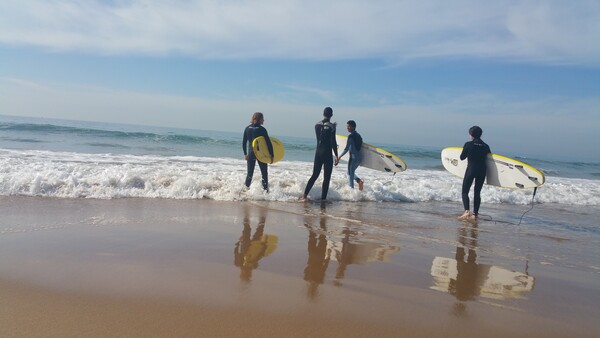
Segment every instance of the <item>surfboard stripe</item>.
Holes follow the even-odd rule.
[[[502,158],[502,159],[518,163],[518,165],[522,166],[523,168],[527,168],[535,172],[539,175],[543,177],[545,177],[545,176],[542,172],[535,168],[527,164],[517,160],[511,158],[496,154],[493,154],[495,158]],[[457,148],[460,149],[461,149],[462,152],[462,148]]]

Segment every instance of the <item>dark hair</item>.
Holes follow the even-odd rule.
[[[469,129],[469,134],[473,137],[477,139],[481,137],[482,135],[482,129],[478,126],[474,126]]]
[[[352,126],[353,129],[356,129],[356,122],[354,120],[350,120],[346,123],[351,126]]]
[[[331,117],[333,114],[333,109],[330,107],[326,107],[323,112],[323,115],[327,117]]]
[[[252,115],[251,120],[251,124],[257,124],[259,119],[264,119],[264,117],[262,113],[260,112],[256,112]]]

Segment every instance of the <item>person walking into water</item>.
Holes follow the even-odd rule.
[[[330,120],[333,115],[333,109],[327,106],[324,110],[323,115],[324,119],[315,125],[315,130],[317,142],[317,146],[314,159],[313,172],[307,184],[303,195],[300,199],[306,200],[310,191],[321,172],[322,168],[324,168],[324,173],[321,196],[321,200],[326,200],[328,192],[330,180],[334,163],[334,160],[332,156],[332,150],[335,157],[335,164],[339,163],[336,138],[336,124],[331,122]]]
[[[348,180],[350,188],[354,188],[354,180],[358,183],[359,188],[362,192],[364,183],[355,173],[356,169],[357,169],[361,162],[360,150],[362,146],[362,138],[360,134],[356,130],[356,122],[350,119],[347,123],[347,129],[349,133],[345,149],[336,161],[336,166],[339,162],[339,158],[343,157],[348,151],[350,155],[348,166]]]
[[[458,218],[461,220],[472,219],[477,220],[481,199],[480,195],[487,173],[486,167],[487,155],[491,153],[490,147],[486,143],[481,140],[482,130],[479,126],[474,126],[469,129],[469,133],[471,137],[471,141],[465,143],[460,158],[462,160],[468,159],[468,165],[464,176],[462,188],[462,199],[465,212]],[[470,207],[469,192],[474,180],[475,181],[474,192],[474,201],[473,212],[470,211]]]
[[[242,147],[244,152],[244,156],[247,162],[247,176],[245,182],[245,187],[250,187],[252,180],[255,167],[257,160],[253,150],[252,144],[255,138],[262,136],[265,138],[271,159],[271,164],[273,163],[274,157],[274,153],[272,144],[266,129],[262,126],[264,122],[264,118],[263,114],[259,112],[255,112],[252,116],[250,125],[245,128],[243,135]],[[265,163],[258,161],[259,166],[262,176],[262,185],[264,190],[268,192],[268,168],[267,163]]]

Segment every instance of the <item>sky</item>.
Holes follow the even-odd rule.
[[[551,158],[600,162],[600,0],[452,0],[329,0],[232,0],[228,1],[90,0],[1,0],[0,5],[0,115],[25,116],[241,132],[255,110],[265,113],[265,126],[273,136],[314,137],[314,124],[322,118],[323,107],[332,106],[335,120],[342,126],[352,118],[366,142],[439,147],[460,146],[468,140],[468,130],[473,124],[483,127],[483,138],[496,153],[512,156],[542,155]]]

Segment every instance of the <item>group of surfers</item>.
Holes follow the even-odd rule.
[[[338,156],[338,146],[336,140],[336,129],[337,123],[331,122],[334,110],[330,107],[326,107],[323,112],[323,119],[314,125],[317,144],[315,154],[312,174],[307,183],[303,195],[299,198],[306,201],[309,193],[323,169],[324,173],[322,185],[321,200],[325,201],[327,197],[333,166],[338,165],[339,161],[346,153],[350,154],[347,172],[349,186],[354,189],[354,181],[358,184],[359,190],[363,190],[364,181],[355,174],[356,170],[361,162],[360,150],[362,146],[362,137],[356,130],[356,122],[352,120],[347,121],[346,128],[349,133],[345,149]],[[479,126],[474,126],[469,129],[470,141],[466,142],[460,157],[461,161],[467,159],[468,163],[462,186],[462,197],[464,212],[458,219],[465,220],[477,219],[481,201],[480,194],[486,175],[486,158],[491,151],[488,145],[481,140],[482,130]],[[245,187],[250,187],[257,160],[252,147],[252,142],[256,137],[265,137],[272,164],[274,159],[273,147],[267,131],[263,126],[264,120],[264,114],[257,112],[252,115],[250,123],[245,129],[243,135],[242,147],[247,165],[247,174],[245,182]],[[262,186],[268,193],[268,164],[257,161],[262,175]],[[474,182],[474,192],[473,211],[470,210],[469,192]]]

